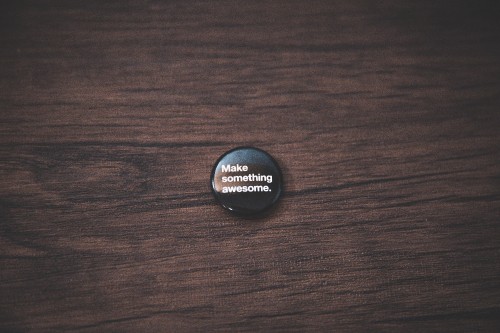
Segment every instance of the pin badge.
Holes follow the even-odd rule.
[[[266,211],[276,203],[282,194],[282,174],[278,164],[269,154],[260,149],[252,147],[238,147],[227,152],[220,157],[215,164],[211,174],[211,185],[213,193],[217,201],[225,208],[235,214],[243,216],[256,216]]]

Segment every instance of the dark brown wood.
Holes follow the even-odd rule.
[[[284,331],[499,331],[500,325],[500,29],[492,3],[444,1],[290,1],[187,1],[171,2],[149,1],[14,1],[2,5],[0,26],[0,332],[79,331],[83,332]],[[276,210],[263,219],[248,221],[231,216],[216,204],[209,189],[209,171],[219,155],[237,145],[253,145],[272,153],[283,167],[287,190]]]

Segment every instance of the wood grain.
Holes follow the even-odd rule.
[[[295,331],[496,331],[500,330],[500,28],[491,2],[300,1],[282,2],[244,1],[79,1],[10,1],[0,12],[0,331],[5,332],[78,331],[82,332]],[[209,189],[209,172],[218,155],[237,145],[254,145],[271,153],[283,167],[286,190],[280,204],[270,216],[252,222],[231,216],[215,203]]]

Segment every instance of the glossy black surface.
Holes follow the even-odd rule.
[[[276,161],[267,153],[257,148],[251,147],[238,147],[223,154],[216,162],[211,175],[211,182],[212,190],[217,201],[225,208],[238,215],[249,216],[256,216],[266,211],[275,204],[281,195],[282,191],[282,173]]]

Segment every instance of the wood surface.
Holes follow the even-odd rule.
[[[2,1],[0,28],[0,332],[191,332],[224,331],[372,332],[377,331],[418,332],[438,331],[499,332],[500,324],[500,24],[494,2],[435,1]],[[252,145],[270,152],[283,166],[286,193],[274,211],[263,219],[245,220],[230,215],[215,202],[209,187],[209,174],[215,160],[226,151],[238,145]]]

